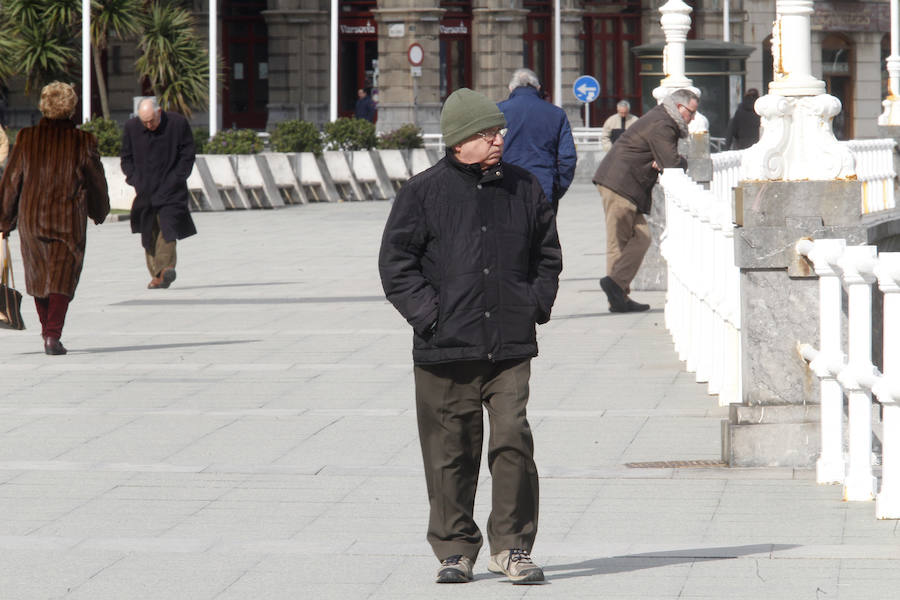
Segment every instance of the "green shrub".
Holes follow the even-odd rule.
[[[120,155],[122,139],[122,130],[116,121],[103,118],[104,117],[96,117],[93,119],[79,126],[81,130],[91,133],[97,138],[100,155],[108,157]]]
[[[277,152],[312,152],[316,154],[321,154],[323,147],[322,135],[313,124],[302,120],[288,120],[278,124],[271,134],[270,141],[272,149]]]
[[[201,127],[192,128],[192,132],[195,146],[195,150],[198,154],[202,153],[205,146],[209,140],[209,129]]]
[[[328,148],[335,150],[361,150],[374,148],[377,143],[374,124],[364,119],[346,118],[340,118],[324,125],[324,136]]]
[[[413,124],[405,124],[392,131],[383,133],[378,140],[378,148],[385,149],[403,149],[424,148],[424,140],[422,136],[422,130],[417,126]]]
[[[259,153],[263,148],[263,143],[256,131],[248,129],[230,129],[217,132],[215,136],[204,145],[203,153],[210,154],[250,154]]]

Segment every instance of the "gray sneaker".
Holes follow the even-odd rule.
[[[542,569],[533,562],[528,552],[522,549],[513,549],[500,552],[491,556],[488,565],[488,570],[494,573],[505,574],[513,584],[528,584],[544,582],[544,574]]]
[[[473,576],[473,561],[467,557],[460,555],[454,555],[444,559],[437,573],[436,579],[436,583],[466,583],[472,580]]]

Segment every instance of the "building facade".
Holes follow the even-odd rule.
[[[554,91],[554,0],[339,0],[338,116],[352,116],[359,88],[372,88],[378,103],[377,129],[386,132],[406,123],[415,123],[428,132],[437,132],[441,102],[457,87],[471,87],[498,101],[508,96],[507,83],[513,70],[524,65],[535,70],[547,91]],[[328,120],[330,91],[330,0],[218,0],[220,54],[225,65],[219,95],[219,128],[271,129],[280,121],[299,118],[321,124]],[[628,99],[637,115],[643,102],[640,77],[642,67],[631,51],[637,45],[664,41],[658,18],[662,0],[559,0],[561,12],[562,99],[574,126],[584,125],[584,110],[572,93],[572,82],[582,74],[592,75],[602,84],[599,98],[590,105],[590,123],[594,126],[614,112],[617,100]],[[816,1],[813,17],[813,71],[842,102],[845,110],[834,122],[839,139],[876,137],[876,120],[886,91],[885,59],[889,48],[889,2],[834,2]],[[743,86],[765,91],[772,76],[770,43],[775,0],[730,0],[730,40],[756,48],[747,61]],[[132,98],[150,91],[133,77],[134,43],[113,41],[104,58],[114,119],[122,121],[132,112]],[[694,8],[690,39],[723,39],[722,0],[685,0]],[[35,119],[35,98],[26,98],[16,80],[9,82],[7,121],[13,128],[30,124]],[[207,36],[208,0],[194,0],[199,35]],[[194,125],[207,125],[208,113],[200,107],[193,116]],[[411,64],[410,49],[415,44],[421,51],[421,63]]]

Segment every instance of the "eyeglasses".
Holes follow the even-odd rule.
[[[680,106],[686,109],[690,114],[693,117],[697,111],[696,110],[691,110],[690,108],[685,105],[681,104],[677,105]]]
[[[502,139],[507,134],[508,130],[507,128],[499,128],[486,131],[479,132],[475,134],[484,140],[489,143],[493,143],[493,142],[498,134]]]

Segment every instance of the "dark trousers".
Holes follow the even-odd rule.
[[[537,531],[539,494],[537,470],[533,458],[533,437],[525,414],[529,394],[530,358],[500,362],[472,361],[416,366],[414,370],[418,427],[423,456],[430,510],[427,538],[439,560],[458,554],[475,559],[482,545],[482,535],[473,517],[474,505],[483,441],[483,407],[487,409],[490,426],[488,449],[488,464],[492,477],[492,509],[487,525],[488,541],[492,554],[515,547],[531,551]]]
[[[67,311],[71,298],[63,294],[51,293],[47,298],[34,298],[36,308],[42,327],[42,337],[51,337],[59,339],[63,328]]]

